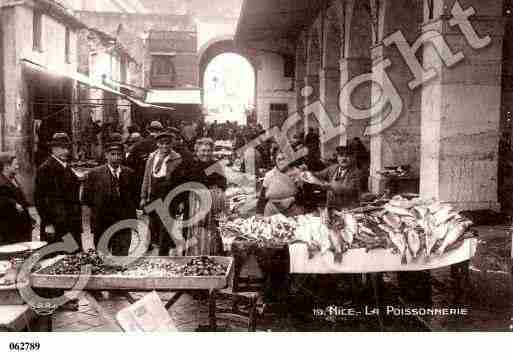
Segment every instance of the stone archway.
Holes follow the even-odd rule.
[[[203,104],[205,95],[203,87],[205,79],[205,73],[210,62],[219,55],[226,53],[234,53],[239,55],[246,59],[251,65],[254,72],[255,83],[254,87],[255,109],[256,110],[257,103],[256,99],[258,78],[257,79],[258,71],[258,64],[256,58],[256,54],[252,51],[240,47],[235,43],[233,35],[223,35],[211,39],[201,47],[198,53],[199,65],[199,85],[202,90],[202,100]]]

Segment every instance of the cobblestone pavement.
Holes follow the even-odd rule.
[[[480,241],[477,254],[471,263],[470,284],[465,297],[455,303],[454,298],[460,291],[456,290],[448,268],[432,271],[431,283],[434,308],[468,308],[468,316],[423,317],[425,324],[413,317],[405,316],[398,317],[382,315],[382,324],[385,331],[419,331],[426,330],[426,323],[434,330],[445,331],[501,331],[508,330],[510,324],[512,296],[512,279],[509,272],[510,262],[511,240],[505,227],[479,227]],[[346,296],[347,291],[343,291],[337,278],[337,288],[326,290],[327,296],[331,292],[331,300],[320,292],[315,294],[291,298],[287,305],[266,310],[259,316],[258,331],[375,331],[380,329],[378,317],[374,316],[365,316],[353,318],[339,317],[335,318],[313,317],[313,309],[324,308],[328,305],[337,305],[350,308],[355,307]],[[112,328],[102,323],[98,315],[85,299],[81,299],[78,312],[57,311],[54,315],[53,322],[54,332],[83,332],[112,331]],[[197,327],[208,323],[207,302],[185,295],[168,311],[179,331],[194,331]],[[383,306],[388,305],[402,306],[397,300],[396,277],[392,274],[386,274],[384,278]],[[101,303],[106,312],[114,316],[118,311],[129,304],[124,298],[107,298]],[[219,323],[220,327],[228,330],[245,331],[245,323]],[[219,307],[227,307],[231,304],[221,300]],[[164,302],[172,293],[160,294]],[[364,293],[368,298],[372,298],[372,293]],[[136,294],[140,298],[144,293]]]

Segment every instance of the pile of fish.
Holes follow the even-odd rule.
[[[371,207],[364,209],[342,212],[335,211],[328,224],[328,239],[330,244],[329,249],[335,253],[335,261],[340,262],[344,253],[349,249],[364,248],[368,251],[381,248],[386,249],[391,249],[401,256],[401,262],[405,264],[420,257],[428,258],[441,255],[460,246],[466,238],[475,237],[469,230],[473,223],[462,216],[449,205],[434,201],[425,201],[417,198],[410,200],[397,196],[383,206],[375,208]],[[327,249],[326,236],[320,236],[316,239],[312,238],[321,252]]]
[[[246,240],[262,246],[285,245],[289,243],[295,239],[295,234],[297,223],[293,218],[288,218],[280,214],[269,217],[261,217],[239,218],[222,225],[221,232],[223,236],[233,236],[240,240]]]

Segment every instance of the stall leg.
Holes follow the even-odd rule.
[[[466,295],[470,286],[470,271],[469,269],[470,261],[467,261],[451,266],[451,277],[454,283],[455,296],[454,298],[455,304],[463,303],[466,299]]]
[[[370,274],[373,291],[374,299],[376,308],[380,308],[379,284],[378,278],[378,274],[374,273]],[[377,318],[379,326],[380,331],[382,332],[384,331],[384,327],[383,322],[381,315],[381,310],[377,313]]]
[[[209,292],[209,322],[210,330],[212,331],[216,331],[217,329],[216,314],[216,290],[212,288]]]
[[[165,306],[166,310],[168,310],[180,299],[183,294],[182,292],[176,292],[171,299],[167,302]]]

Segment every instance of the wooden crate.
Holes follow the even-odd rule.
[[[227,287],[229,278],[233,269],[233,258],[229,257],[208,257],[221,264],[227,265],[228,269],[224,276],[194,276],[160,277],[143,277],[125,276],[121,274],[117,275],[92,275],[87,282],[83,289],[88,290],[130,290],[135,291],[164,290],[198,290],[221,289]],[[31,275],[31,281],[32,287],[39,288],[70,289],[74,287],[79,279],[79,275],[50,275],[41,273],[42,269]],[[160,261],[168,261],[180,265],[184,265],[190,261],[193,257],[144,257],[146,260],[154,258]]]

